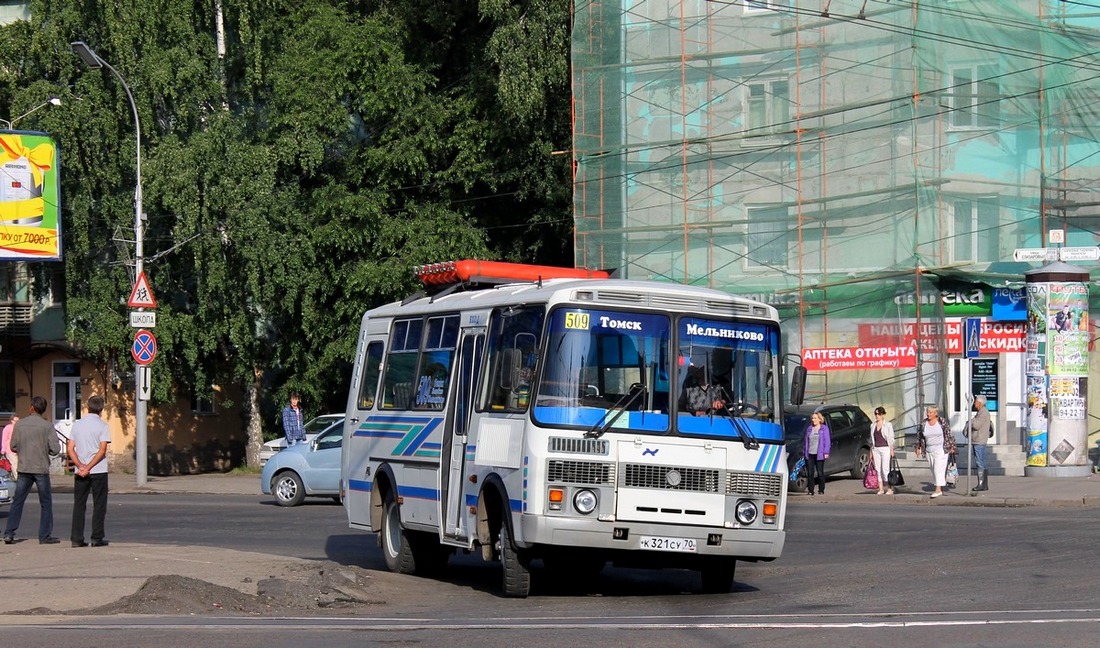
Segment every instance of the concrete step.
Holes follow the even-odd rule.
[[[990,475],[1023,477],[1026,463],[1026,456],[1022,449],[1015,445],[989,445],[986,452],[986,466]],[[918,459],[912,450],[897,450],[896,456],[904,476],[908,479],[911,474],[916,477],[923,477],[929,475],[929,464],[926,458]],[[969,450],[967,446],[958,446],[957,461],[957,467],[962,475],[967,470],[969,455]]]

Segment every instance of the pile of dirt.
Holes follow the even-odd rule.
[[[363,608],[385,603],[386,597],[367,570],[325,562],[290,567],[282,574],[255,581],[255,594],[247,593],[254,581],[248,577],[242,578],[242,589],[235,589],[180,575],[166,575],[150,577],[137,592],[106,605],[66,613],[74,615],[102,615],[125,614],[164,615],[256,616],[278,616],[330,610],[348,614]],[[36,615],[50,612],[45,610],[26,611]]]

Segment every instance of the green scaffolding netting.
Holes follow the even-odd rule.
[[[1100,3],[1039,0],[794,0],[760,1],[594,0],[574,3],[573,59],[576,263],[583,267],[620,268],[623,276],[713,286],[781,306],[790,349],[858,345],[872,324],[895,325],[902,345],[927,334],[943,340],[944,310],[913,295],[934,293],[963,278],[999,285],[1022,281],[1022,271],[1034,266],[1011,263],[1016,248],[1043,248],[1050,229],[1064,230],[1068,246],[1097,246],[1100,212]],[[950,358],[936,342],[917,339],[922,354],[917,367],[890,373],[837,372],[812,376],[811,393],[838,400],[895,403],[904,426],[916,424],[922,406],[952,397],[943,369]]]

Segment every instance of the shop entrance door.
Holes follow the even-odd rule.
[[[999,395],[1000,355],[988,355],[972,359],[954,357],[949,360],[948,381],[948,401],[945,412],[940,412],[949,422],[959,444],[967,442],[962,434],[967,422],[972,416],[971,405],[975,396],[982,395],[986,397],[988,409],[995,418],[999,407]]]

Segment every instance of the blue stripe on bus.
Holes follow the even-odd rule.
[[[781,446],[777,445],[770,445],[762,447],[761,455],[755,467],[755,471],[760,472],[773,472],[777,469]]]
[[[439,501],[439,491],[435,489],[421,487],[403,486],[398,486],[398,496],[416,499],[422,499],[435,501]]]
[[[371,492],[372,490],[372,482],[365,480],[349,480],[348,486],[350,490],[354,491]]]
[[[429,436],[442,421],[442,418],[432,418],[422,427],[419,430],[415,430],[406,436],[406,440],[399,444],[394,450],[395,455],[411,456],[416,452]]]
[[[478,502],[478,498],[477,494],[465,494],[465,500],[466,506],[471,507],[477,506]],[[522,504],[519,500],[511,499],[509,501],[509,507],[512,512],[522,512]]]

